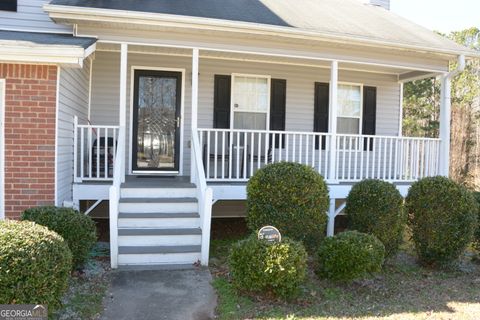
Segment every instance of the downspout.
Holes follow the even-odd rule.
[[[441,79],[441,93],[440,116],[440,149],[439,170],[439,174],[447,177],[449,176],[450,154],[450,144],[451,110],[451,80],[465,69],[465,55],[459,55],[456,69],[444,74]]]

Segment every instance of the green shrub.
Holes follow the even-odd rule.
[[[376,236],[385,245],[386,256],[391,256],[396,253],[403,239],[403,235],[407,221],[406,215],[403,206],[403,199],[400,193],[394,185],[384,181],[371,179],[367,179],[360,182],[353,186],[346,200],[346,204],[345,211],[348,217],[349,223],[349,229],[355,230]]]
[[[473,195],[479,207],[477,219],[477,228],[475,232],[474,239],[474,245],[477,250],[480,251],[480,192],[474,192]]]
[[[438,176],[425,178],[414,183],[409,190],[406,200],[406,206],[409,215],[408,222],[412,232],[413,241],[420,261],[428,265],[445,265],[455,261],[471,242],[476,226],[478,207],[473,195],[462,186],[447,178]]]
[[[10,220],[0,221],[0,304],[47,304],[51,310],[59,306],[60,300],[67,287],[72,261],[71,253],[65,241],[58,234],[32,222],[22,222]]]
[[[248,239],[240,241],[232,246],[228,261],[233,283],[237,289],[253,292],[270,293],[285,298],[290,298],[295,296],[298,292],[300,284],[304,281],[306,274],[306,267],[307,253],[301,243],[284,237],[280,243],[270,243],[264,240],[258,240],[256,236],[252,235]]]
[[[73,255],[73,267],[78,268],[85,262],[91,249],[96,242],[96,229],[95,224],[91,218],[71,208],[61,208],[49,206],[37,207],[28,209],[23,212],[21,219],[26,220],[33,221],[50,229],[61,235],[67,243]]]
[[[327,238],[320,245],[318,251],[318,262],[317,273],[320,277],[338,281],[349,281],[364,277],[370,273],[380,271],[384,262],[385,252],[385,248],[381,241],[374,236],[356,231],[345,231],[333,237]]]
[[[283,235],[302,242],[310,250],[314,249],[324,236],[327,219],[327,212],[329,201],[328,189],[323,177],[312,168],[298,163],[281,162],[268,165],[258,171],[252,176],[247,185],[247,222],[250,229],[256,231],[263,226],[268,225],[276,226]]]

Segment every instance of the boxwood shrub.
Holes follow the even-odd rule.
[[[478,213],[478,207],[473,195],[462,186],[448,178],[438,176],[425,178],[414,183],[409,190],[406,200],[406,205],[409,215],[408,222],[412,232],[412,236],[416,251],[421,262],[428,265],[447,265],[456,260],[471,242],[475,231]]]
[[[73,267],[77,268],[81,267],[88,257],[89,252],[96,242],[96,229],[95,224],[92,219],[76,210],[69,208],[62,208],[50,206],[39,207],[31,208],[24,211],[21,217],[22,220],[26,220],[33,221],[41,225],[45,226],[49,229],[58,233],[65,239],[73,255]]]
[[[0,304],[47,304],[51,310],[59,306],[60,299],[67,287],[72,261],[71,253],[65,241],[58,234],[32,222],[7,220],[0,222]]]
[[[258,240],[255,234],[248,238],[237,243],[232,246],[228,261],[233,284],[238,289],[250,292],[269,294],[288,299],[296,296],[299,291],[299,287],[304,280],[306,275],[306,268],[307,254],[303,245],[299,242],[284,237],[280,243],[270,243],[264,240]]]
[[[374,236],[356,231],[345,231],[333,237],[327,238],[319,246],[317,258],[318,258],[316,271],[320,277],[338,281],[350,281],[356,279],[365,277],[370,273],[377,272],[381,270],[384,261],[385,253],[385,248],[381,241]]]
[[[394,185],[384,181],[372,179],[368,179],[355,184],[352,188],[346,200],[346,204],[345,211],[348,217],[349,225],[349,229],[355,230],[376,236],[385,245],[386,256],[391,256],[396,253],[403,239],[403,234],[407,223],[407,219],[403,205],[403,198],[400,193]]]
[[[328,189],[323,177],[311,167],[297,163],[281,162],[268,165],[258,171],[252,176],[247,185],[247,222],[250,229],[254,231],[266,225],[272,225],[278,228],[283,235],[303,242],[307,249],[313,250],[320,241],[324,237],[327,219],[327,212],[329,201]]]

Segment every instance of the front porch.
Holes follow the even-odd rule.
[[[162,248],[139,248],[119,245],[122,228],[119,224],[127,209],[129,217],[135,214],[146,217],[141,227],[128,225],[140,240],[150,219],[163,219],[170,210],[188,208],[188,215],[196,215],[188,227],[198,239],[200,228],[201,242],[182,247],[207,265],[212,204],[219,200],[246,200],[246,182],[256,171],[271,163],[290,161],[309,165],[326,179],[331,197],[328,234],[332,235],[335,218],[343,208],[336,200],[345,199],[354,183],[366,179],[381,179],[394,183],[402,195],[406,194],[411,183],[423,177],[446,174],[448,166],[448,126],[441,122],[441,138],[402,137],[401,132],[401,118],[402,82],[415,78],[443,74],[442,69],[433,70],[409,66],[347,62],[303,56],[284,57],[250,52],[227,52],[220,50],[174,48],[167,46],[146,46],[100,42],[90,75],[90,98],[87,119],[74,118],[73,151],[74,182],[73,187],[73,205],[82,200],[108,200],[110,205],[110,225],[112,248],[112,265],[134,263],[132,252],[137,250],[148,260],[147,254],[165,254]],[[175,197],[174,186],[164,183],[169,175],[189,180],[188,197]],[[132,191],[132,179],[141,186],[147,197]],[[142,87],[142,80],[155,84],[148,90]],[[176,228],[151,232],[180,232]],[[443,120],[448,110],[442,107]],[[157,178],[136,179],[137,176]]]

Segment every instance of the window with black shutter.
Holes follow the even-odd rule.
[[[214,114],[213,118],[214,124],[214,128],[230,128],[230,118],[231,96],[231,75],[215,75],[214,82]]]
[[[286,89],[287,81],[283,79],[271,79],[271,85],[270,112],[270,130],[277,131],[285,131],[286,121]],[[276,134],[275,139],[275,148],[284,148],[283,134],[281,140]],[[269,142],[273,141],[271,136]]]
[[[362,134],[367,135],[376,135],[376,119],[377,97],[377,91],[376,87],[363,86],[363,113],[362,130]],[[373,149],[373,140],[371,137],[369,142],[367,137],[364,141],[364,149],[366,152],[368,144],[371,152]]]
[[[328,132],[329,112],[329,83],[319,83],[315,83],[314,106],[314,132]],[[326,146],[326,141],[325,137],[322,137],[321,142],[321,148],[324,150]],[[315,148],[319,150],[320,139],[316,136],[315,144]]]
[[[11,11],[16,12],[17,10],[17,0],[0,0],[0,10],[5,11]]]

